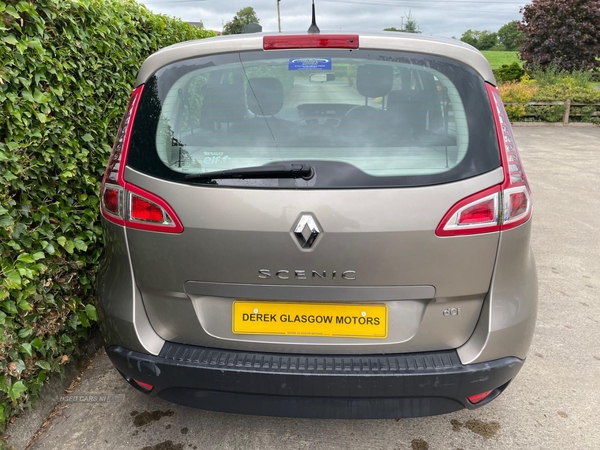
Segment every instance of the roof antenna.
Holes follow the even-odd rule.
[[[313,34],[319,34],[320,30],[316,23],[315,2],[316,1],[312,0],[312,21],[311,25],[308,30],[308,33]]]

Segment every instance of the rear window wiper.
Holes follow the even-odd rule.
[[[276,164],[260,166],[239,168],[220,171],[209,172],[194,174],[189,174],[185,176],[185,180],[202,180],[231,179],[266,179],[289,178],[294,179],[301,178],[307,180],[311,179],[314,175],[314,168],[306,164],[298,164],[285,163],[281,164]]]

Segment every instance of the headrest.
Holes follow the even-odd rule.
[[[392,66],[370,64],[357,67],[357,78],[356,85],[358,91],[362,96],[372,98],[383,97],[390,93],[393,87],[393,70]]]
[[[284,94],[283,87],[281,81],[276,78],[270,78],[264,77],[262,78],[250,78],[247,83],[246,98],[248,107],[255,115],[264,116],[272,116],[278,113],[283,108]]]
[[[232,123],[242,119],[246,112],[246,107],[243,97],[243,84],[218,84],[210,85],[208,84],[202,87],[201,91],[204,97],[203,105],[207,107],[203,113],[214,122],[225,122]]]

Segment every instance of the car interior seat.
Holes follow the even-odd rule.
[[[246,110],[244,99],[243,79],[237,79],[234,73],[233,80],[223,80],[221,75],[220,79],[213,80],[209,79],[208,83],[201,88],[203,99],[201,110],[201,121],[203,129],[214,130],[228,129],[232,124],[240,122],[245,116]]]
[[[348,133],[355,136],[360,135],[366,137],[373,136],[375,131],[379,131],[387,128],[386,112],[384,110],[385,98],[391,91],[393,87],[393,79],[394,75],[392,67],[388,65],[366,64],[357,67],[356,88],[359,94],[365,98],[365,104],[360,106],[356,106],[349,110],[342,119],[339,126],[343,133]],[[369,105],[369,99],[374,99],[381,98],[381,106],[375,107]]]
[[[248,110],[253,114],[253,117],[247,117],[233,128],[233,132],[239,134],[254,138],[258,137],[274,139],[277,142],[287,139],[294,128],[294,123],[275,116],[282,110],[284,103],[284,91],[282,83],[279,79],[272,77],[254,77],[247,80],[245,97]]]

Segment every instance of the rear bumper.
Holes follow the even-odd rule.
[[[448,413],[465,408],[475,408],[490,402],[502,392],[522,367],[523,360],[511,357],[479,364],[462,365],[456,351],[402,355],[345,356],[298,355],[228,351],[175,344],[167,342],[158,357],[113,346],[106,349],[110,359],[123,376],[135,386],[133,379],[154,385],[150,395],[188,406],[217,411],[259,415],[322,418],[393,418],[426,416]],[[466,397],[487,391],[494,391],[484,401],[476,405],[470,404]]]

